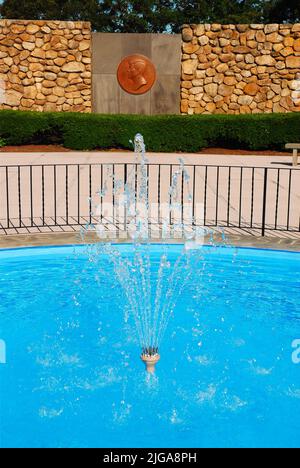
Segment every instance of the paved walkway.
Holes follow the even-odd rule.
[[[264,168],[268,168],[266,222],[267,235],[285,238],[295,239],[299,236],[300,208],[300,168],[292,168],[292,156],[184,154],[164,153],[148,153],[147,157],[151,167],[149,171],[149,199],[152,206],[157,205],[158,198],[161,206],[169,203],[168,190],[172,173],[171,165],[177,165],[180,158],[185,161],[186,169],[190,176],[190,192],[201,209],[198,224],[202,224],[202,215],[205,210],[205,224],[223,226],[239,226],[243,229],[229,228],[229,234],[242,232],[246,235],[261,236],[263,190],[264,186]],[[111,177],[96,164],[117,164],[114,173],[115,180],[124,180],[125,164],[130,168],[135,160],[134,152],[63,152],[61,153],[0,153],[0,234],[7,234],[78,230],[78,223],[83,224],[88,222],[90,210],[88,205],[91,198],[93,207],[99,204],[99,184],[108,186],[105,203],[112,205],[114,198]],[[153,224],[159,224],[159,212],[153,215]],[[83,164],[93,164],[91,177],[88,166]],[[5,165],[17,166],[6,171]],[[108,225],[116,222],[108,217]],[[199,165],[194,172],[190,165]],[[185,189],[184,196],[184,204],[188,197]],[[31,173],[28,167],[19,167],[33,165]],[[67,172],[64,165],[71,164]],[[206,170],[205,165],[213,166]],[[45,164],[51,166],[42,168]],[[54,165],[61,165],[54,169]],[[162,165],[160,170],[157,165]],[[279,230],[274,232],[274,227]]]
[[[81,152],[46,153],[0,153],[0,165],[28,165],[32,164],[36,165],[43,164],[83,164],[112,163],[129,163],[134,161],[135,157],[133,152]],[[180,158],[184,159],[186,164],[194,164],[230,166],[285,167],[292,167],[292,155],[280,156],[266,156],[254,154],[250,156],[240,155],[221,155],[181,153],[146,153],[150,163],[157,164],[176,164]]]

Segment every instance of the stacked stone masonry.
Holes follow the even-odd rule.
[[[84,22],[36,21],[0,20],[0,109],[30,110],[41,111],[62,111],[91,112],[91,32],[90,23]]]
[[[300,24],[289,25],[281,24],[222,25],[218,24],[200,24],[196,25],[184,25],[182,29],[182,70],[181,93],[181,114],[222,113],[230,114],[249,113],[294,112],[300,111]]]

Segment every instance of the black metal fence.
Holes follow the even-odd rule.
[[[69,227],[74,229],[86,224],[96,222],[100,218],[107,218],[107,222],[120,226],[126,219],[116,210],[118,187],[127,182],[130,174],[135,173],[135,191],[139,190],[139,165],[131,163],[108,164],[9,165],[0,167],[0,233],[4,234],[34,229],[38,230]],[[193,217],[193,223],[210,227],[221,227],[258,230],[263,236],[267,230],[278,231],[300,232],[300,170],[292,168],[198,165],[185,165],[185,172],[178,184],[179,196],[182,206],[190,204]],[[162,224],[162,207],[172,202],[169,190],[175,173],[180,170],[180,164],[147,164],[149,202],[157,208],[151,214],[151,222],[158,225]],[[108,215],[102,208],[109,205],[113,208]],[[177,221],[170,216],[170,225]],[[182,208],[182,220],[185,215]]]

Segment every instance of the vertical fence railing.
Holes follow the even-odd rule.
[[[127,223],[126,213],[121,217],[116,205],[118,184],[123,185],[130,182],[136,191],[139,187],[138,166],[134,163],[110,163],[104,164],[13,165],[0,166],[0,233],[4,234],[29,229],[76,227],[95,222],[97,215],[102,221],[106,216],[109,221],[126,229]],[[192,223],[212,227],[224,227],[258,231],[264,236],[267,231],[279,231],[300,232],[300,170],[294,168],[198,165],[186,165],[185,169],[189,176],[189,197],[193,216]],[[155,204],[157,214],[151,218],[153,223],[162,224],[163,204],[172,205],[172,196],[168,189],[172,184],[173,178],[181,164],[149,164],[147,168],[149,203]],[[182,178],[178,186],[182,220],[185,216],[184,206],[187,196],[187,189]],[[103,206],[112,204],[112,209],[108,217],[104,212]],[[197,208],[202,205],[202,220],[197,219]],[[169,212],[169,225],[175,222],[174,214]]]
[[[262,210],[262,228],[261,226],[262,232],[262,236],[266,235],[265,234],[266,224],[266,219],[267,199],[267,194],[268,174],[268,169],[264,167],[263,191]]]

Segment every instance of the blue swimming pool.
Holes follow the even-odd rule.
[[[7,250],[0,251],[0,337],[6,344],[6,364],[0,364],[0,447],[300,447],[300,364],[292,361],[292,342],[300,337],[300,254],[280,251],[206,247],[203,251],[204,270],[199,270],[179,298],[160,349],[161,358],[154,376],[148,376],[139,357],[140,349],[134,324],[127,312],[126,298],[113,273],[103,277],[94,263],[88,261],[85,247],[59,247]],[[159,244],[151,247],[151,266],[155,270],[161,250]],[[171,263],[175,261],[182,246],[168,246],[168,258]],[[125,257],[132,255],[132,246],[125,245],[117,247]]]

